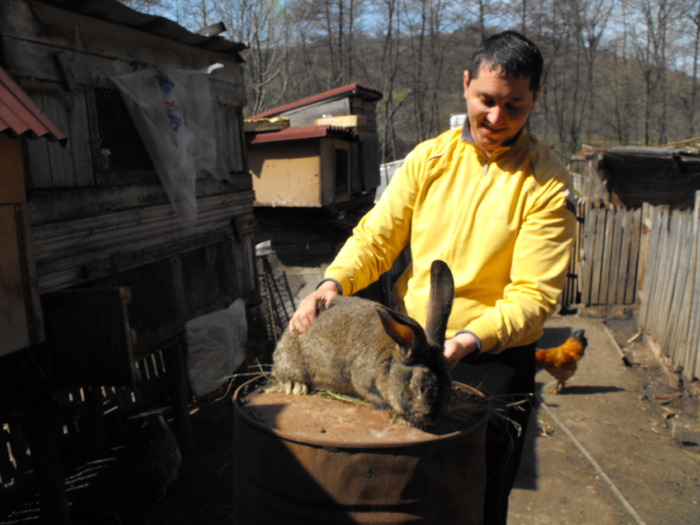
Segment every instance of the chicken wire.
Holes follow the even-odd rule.
[[[195,317],[228,306],[239,294],[232,277],[233,262],[225,254],[231,251],[225,249],[224,243],[220,242],[165,258],[92,281],[89,285],[96,288],[129,287],[132,297],[128,307],[130,327],[137,332],[136,355],[142,355],[163,342],[183,332],[185,323]]]
[[[118,90],[111,80],[96,78],[87,87],[87,95],[91,146],[96,183],[100,186],[115,186],[129,184],[136,182],[157,182],[157,176],[149,154]]]

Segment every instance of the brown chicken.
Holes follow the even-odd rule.
[[[541,349],[536,351],[536,360],[538,368],[542,368],[552,375],[557,381],[556,389],[551,392],[559,393],[564,387],[567,380],[575,374],[578,362],[584,354],[588,342],[584,334],[584,330],[578,330],[561,345],[557,347],[546,349]]]

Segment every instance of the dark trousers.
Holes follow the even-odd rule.
[[[487,477],[484,519],[485,525],[502,525],[507,523],[509,495],[514,483],[520,462],[527,425],[534,401],[535,378],[535,343],[526,346],[509,349],[497,355],[483,354],[472,360],[460,362],[452,372],[453,380],[475,387],[487,396],[492,410],[487,429],[486,457]]]

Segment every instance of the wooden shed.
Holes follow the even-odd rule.
[[[271,133],[259,133],[249,142],[250,154],[250,169],[254,178],[255,204],[259,206],[288,207],[324,207],[348,202],[351,198],[351,154],[357,141],[352,131],[346,129],[321,125],[293,127]]]
[[[366,200],[367,195],[373,196],[379,182],[379,162],[380,158],[375,107],[382,94],[378,91],[354,82],[250,117],[250,121],[276,117],[288,118],[289,128],[249,134],[248,146],[257,206],[292,207],[328,207],[351,204],[357,199]]]
[[[598,193],[592,197],[601,197],[605,200],[627,209],[640,208],[644,202],[654,205],[693,206],[694,192],[700,189],[700,151],[696,148],[666,147],[612,147],[589,152],[586,156],[591,163],[592,176],[600,181],[601,185],[592,185],[592,190],[598,188]]]
[[[170,20],[140,13],[114,0],[19,0],[0,2],[0,92],[3,104],[13,97],[35,104],[35,122],[22,133],[19,120],[8,124],[0,135],[0,235],[2,240],[1,275],[0,370],[25,370],[11,384],[25,384],[28,390],[50,387],[43,406],[14,407],[15,397],[0,396],[0,444],[12,452],[13,461],[0,456],[0,476],[4,485],[21,472],[25,449],[10,425],[22,418],[65,425],[63,434],[92,427],[92,439],[104,439],[104,411],[171,407],[182,448],[193,446],[188,411],[185,323],[255,294],[256,287],[252,180],[248,171],[241,110],[245,104],[241,52],[246,46],[218,37],[189,32]],[[224,66],[206,74],[207,100],[211,105],[210,159],[218,174],[201,171],[191,181],[195,216],[184,217],[163,179],[141,123],[114,82],[115,63],[135,72],[148,67],[165,77],[181,72],[201,71],[216,63]],[[72,399],[92,422],[70,426],[50,402],[78,387],[83,391]],[[190,118],[182,99],[161,100],[164,114],[185,130]],[[67,522],[60,513],[60,495],[54,494],[54,524]],[[53,140],[27,141],[33,133]],[[53,472],[52,489],[61,489]]]

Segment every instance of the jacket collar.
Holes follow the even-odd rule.
[[[472,144],[478,148],[481,149],[481,148],[474,140],[471,132],[470,123],[468,118],[466,118],[463,125],[462,130],[461,137],[462,141]],[[524,127],[519,130],[517,134],[502,145],[495,149],[494,151],[498,151],[504,148],[509,148],[513,146],[517,143],[523,132]]]

